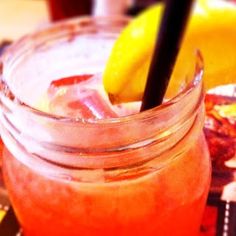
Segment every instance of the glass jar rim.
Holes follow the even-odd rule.
[[[40,141],[41,148],[49,150],[52,148],[59,152],[67,151],[73,155],[73,153],[84,153],[90,156],[86,160],[86,167],[89,162],[92,167],[103,165],[108,162],[107,166],[122,165],[126,163],[136,163],[136,158],[129,157],[123,158],[121,164],[116,161],[116,155],[121,155],[121,153],[132,152],[143,147],[147,147],[153,143],[160,144],[158,150],[160,153],[173,146],[186,135],[191,128],[200,110],[202,111],[203,93],[202,79],[203,69],[203,62],[201,53],[197,50],[194,60],[195,69],[190,79],[184,88],[175,96],[161,105],[152,109],[135,114],[123,117],[98,120],[91,122],[86,122],[80,119],[56,116],[49,113],[38,110],[24,103],[14,94],[13,94],[3,76],[0,82],[0,98],[2,107],[7,111],[14,109],[18,110],[15,114],[17,117],[5,120],[8,122],[15,122],[8,125],[9,131],[14,132],[19,129],[21,134],[17,134],[17,140],[27,143],[27,148],[33,153],[37,152],[39,148],[33,149]],[[111,20],[119,29],[129,21],[126,17],[109,17],[109,23],[106,18],[100,17],[90,18],[86,17],[84,18],[77,18],[58,23],[54,25],[30,35],[24,37],[9,48],[2,57],[2,62],[13,59],[10,57],[18,57],[13,52],[17,49],[24,50],[20,47],[27,43],[29,39],[34,40],[41,34],[44,41],[48,36],[45,32],[56,34],[59,30],[60,34],[69,32],[76,33],[77,27],[91,27],[90,23],[96,27],[105,24],[111,24]],[[32,117],[31,123],[40,120],[38,126],[28,130],[28,122],[23,120],[26,118]],[[112,138],[108,135],[98,140],[98,135],[107,132],[112,131],[117,137]],[[42,128],[43,123],[45,129],[50,129],[50,135],[46,135],[42,132],[35,137],[38,130]],[[61,139],[62,129],[67,132],[67,136],[73,133],[73,141],[66,138]],[[84,157],[75,158],[79,166],[84,166]],[[85,130],[89,131],[86,138],[82,137],[78,138],[81,134],[81,130]],[[166,139],[174,141],[169,145],[165,145]],[[152,157],[145,156],[138,160],[143,161]],[[54,154],[46,154],[54,161]],[[66,157],[62,162],[69,162],[70,158]],[[95,154],[100,155],[100,159],[96,157],[91,157]],[[132,130],[132,134],[126,135],[129,130]],[[27,139],[22,141],[22,136]],[[30,146],[31,145],[33,141],[35,145]],[[119,151],[115,155],[114,151]],[[109,141],[109,147],[106,145]],[[91,142],[93,144],[91,150]],[[23,111],[23,116],[20,111]],[[12,128],[14,125],[18,126]]]
[[[90,126],[110,123],[115,124],[120,123],[124,123],[134,120],[132,119],[141,120],[151,118],[154,116],[158,116],[159,112],[164,112],[171,108],[171,107],[180,103],[182,99],[188,96],[194,88],[198,86],[202,83],[203,67],[203,59],[200,51],[196,49],[195,56],[195,69],[194,76],[177,95],[164,102],[160,105],[154,108],[141,112],[122,117],[113,118],[105,119],[97,119],[86,121],[82,119],[78,118],[71,118],[67,116],[61,116],[42,111],[31,106],[23,102],[12,92],[3,77],[1,80],[1,87],[4,87],[5,94],[8,94],[8,98],[19,106],[23,109],[38,116],[43,117],[61,122],[67,122],[86,125]],[[3,74],[4,66],[3,66],[5,59],[12,56],[14,57],[14,51],[19,49],[22,45],[27,44],[28,40],[30,39],[34,40],[37,39],[38,35],[46,33],[45,32],[54,34],[60,31],[66,32],[69,30],[70,34],[73,34],[73,31],[77,31],[75,27],[88,27],[90,24],[96,27],[107,23],[107,18],[120,28],[121,26],[126,24],[130,21],[130,17],[125,16],[93,17],[84,16],[76,18],[65,20],[61,22],[57,22],[49,25],[40,30],[25,36],[20,39],[8,47],[2,56],[0,60],[1,72],[0,76]]]

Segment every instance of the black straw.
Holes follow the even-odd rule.
[[[156,107],[162,103],[174,66],[179,50],[184,32],[185,30],[192,6],[194,0],[165,0],[165,7],[158,35],[152,60],[150,67],[146,85],[142,102],[141,111]]]

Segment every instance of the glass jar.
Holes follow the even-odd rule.
[[[203,88],[201,79],[202,69],[197,59],[196,73],[191,77],[183,90],[157,108],[124,117],[89,121],[51,114],[47,109],[39,109],[38,102],[54,79],[78,74],[102,72],[114,41],[122,28],[127,24],[128,18],[82,18],[60,23],[25,37],[9,48],[2,58],[1,89],[0,97],[1,105],[0,121],[1,125],[1,134],[5,147],[3,162],[4,177],[11,201],[21,225],[25,236],[46,236],[50,235],[65,236],[83,235],[144,236],[164,235],[187,236],[197,236],[210,184],[210,166],[209,155],[202,129],[204,118]]]

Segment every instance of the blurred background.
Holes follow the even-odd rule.
[[[18,38],[24,34],[29,32],[42,25],[48,22],[49,18],[47,9],[46,0],[0,0],[0,40],[14,40]]]
[[[14,40],[29,32],[44,26],[51,21],[57,21],[66,18],[75,16],[92,14],[95,15],[106,15],[125,14],[134,15],[144,8],[159,0],[88,0],[0,0],[0,42],[7,40]]]

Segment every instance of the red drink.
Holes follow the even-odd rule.
[[[92,5],[93,1],[91,0],[47,0],[48,7],[50,14],[51,18],[53,21],[60,20],[67,18],[73,17],[81,15],[88,15],[92,13]]]
[[[6,147],[3,160],[4,175],[10,198],[26,236],[46,236],[50,235],[65,236],[83,235],[98,236],[170,236],[197,236],[210,182],[210,164],[208,151],[202,130],[204,116],[202,86],[198,79],[194,83],[190,83],[179,95],[163,106],[146,112],[125,116],[131,112],[136,113],[137,104],[124,104],[115,107],[109,103],[101,83],[100,76],[114,40],[125,21],[116,17],[116,20],[104,21],[86,19],[55,26],[54,30],[49,29],[31,37],[37,40],[31,45],[27,45],[28,39],[22,40],[11,48],[16,54],[5,54],[3,60],[4,66],[1,99],[3,106],[1,121],[1,133]],[[13,63],[16,55],[21,55],[20,66]],[[6,74],[9,69],[14,72],[13,81],[11,74]]]

